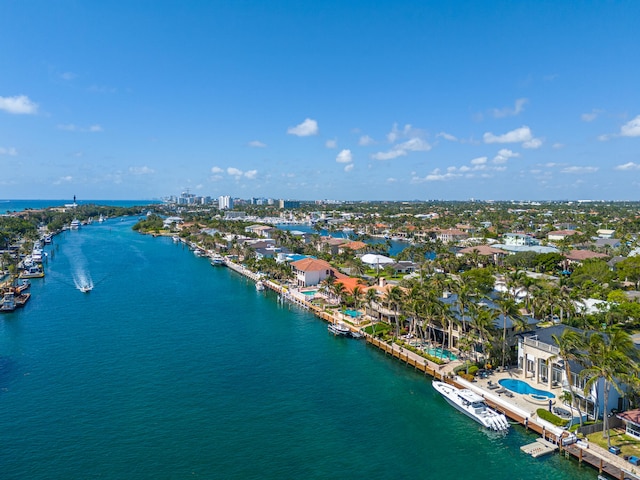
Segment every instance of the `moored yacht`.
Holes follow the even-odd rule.
[[[435,390],[443,396],[448,403],[458,410],[476,421],[487,428],[496,431],[505,431],[509,429],[509,424],[504,414],[499,413],[488,406],[483,397],[468,389],[458,389],[457,387],[438,381],[433,381],[433,386]]]
[[[74,218],[70,224],[70,229],[73,230],[78,230],[80,227],[80,221],[76,218]]]
[[[350,330],[345,324],[341,323],[329,323],[328,327],[328,331],[335,335],[348,335],[350,334]]]
[[[260,280],[258,280],[255,285],[255,287],[257,291],[261,291],[265,290],[265,288],[264,283]]]

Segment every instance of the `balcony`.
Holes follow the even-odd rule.
[[[539,340],[529,337],[524,337],[524,343],[525,345],[533,347],[537,349],[554,355],[558,355],[560,351],[558,347],[541,342]]]

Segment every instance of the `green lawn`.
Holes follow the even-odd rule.
[[[619,447],[621,450],[621,455],[634,456],[640,457],[640,441],[625,434],[623,429],[610,429],[611,445]],[[600,446],[606,449],[608,448],[607,439],[603,437],[603,432],[596,432],[587,436],[589,442]]]

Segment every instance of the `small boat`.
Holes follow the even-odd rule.
[[[19,294],[28,289],[30,286],[31,285],[29,281],[27,280],[25,280],[18,284],[14,287],[13,287],[16,293]]]
[[[52,235],[48,235],[44,237],[44,243],[47,244],[51,244],[52,242]]]
[[[469,389],[460,389],[454,386],[438,381],[433,381],[433,386],[436,391],[441,394],[448,403],[458,410],[482,425],[487,428],[496,431],[507,431],[509,428],[509,424],[504,414],[499,413],[488,406],[483,397]]]
[[[350,334],[351,332],[349,328],[345,324],[341,323],[330,323],[328,326],[328,331],[333,334],[336,335],[341,335],[345,336]]]
[[[263,282],[259,280],[260,281],[256,282],[255,287],[257,291],[261,291],[265,290],[265,287]]]
[[[14,291],[10,291],[5,293],[0,304],[0,312],[10,312],[14,311],[16,307]]]
[[[211,258],[211,262],[210,262],[212,266],[223,266],[225,265],[224,258],[220,255],[216,253]]]
[[[16,296],[15,297],[14,301],[15,303],[15,307],[18,308],[24,307],[27,302],[30,298],[31,297],[31,293],[26,292],[28,293],[22,293]]]
[[[101,223],[105,221],[105,218],[101,213],[98,219],[98,222]]]
[[[351,331],[350,334],[352,338],[359,339],[364,338],[364,334],[360,331],[356,331],[358,330],[354,331]]]
[[[78,230],[80,227],[80,221],[76,218],[72,220],[72,221],[70,224],[70,229],[73,230]]]
[[[174,243],[178,243],[180,240],[180,239],[177,235],[174,235],[173,237],[172,235],[172,239]]]
[[[19,278],[23,279],[34,278],[41,278],[45,276],[45,275],[40,266],[36,265],[31,265],[20,273]]]

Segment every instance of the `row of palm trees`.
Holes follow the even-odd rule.
[[[566,378],[569,384],[568,389],[571,408],[576,407],[582,426],[582,414],[579,402],[576,402],[576,393],[572,384],[573,374],[571,370],[571,362],[576,362],[583,368],[577,376],[584,381],[583,395],[587,396],[601,384],[604,409],[602,413],[603,419],[603,435],[610,447],[609,420],[607,409],[610,394],[613,388],[620,395],[634,396],[640,385],[638,377],[640,370],[638,360],[638,353],[630,336],[619,328],[611,328],[604,332],[587,332],[583,334],[577,330],[567,328],[559,335],[553,336],[559,351],[557,356],[563,360]],[[549,361],[556,360],[552,357]]]

